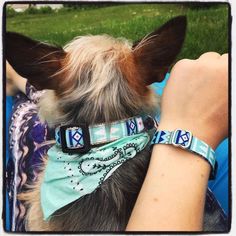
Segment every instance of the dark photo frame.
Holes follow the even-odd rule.
[[[18,92],[14,98],[7,96],[6,61],[7,59],[20,75],[29,79],[29,83],[39,80],[42,75],[46,78],[48,73],[47,68],[42,66],[40,74],[37,69],[38,65],[33,64],[34,57],[27,53],[23,54],[32,50],[37,50],[41,45],[35,42],[46,42],[42,50],[47,52],[47,56],[51,53],[56,56],[52,59],[64,58],[64,54],[58,51],[68,42],[78,35],[96,35],[107,34],[117,38],[126,38],[132,42],[139,42],[138,40],[163,24],[175,16],[185,15],[188,22],[185,39],[183,45],[170,60],[169,66],[161,74],[163,82],[152,85],[157,94],[161,95],[169,73],[174,63],[183,58],[197,59],[203,53],[207,51],[216,51],[221,54],[228,52],[231,59],[231,7],[229,3],[221,2],[119,2],[38,1],[13,1],[4,3],[2,24],[3,34],[3,144],[3,193],[3,227],[5,232],[20,233],[56,233],[52,231],[25,231],[25,215],[28,208],[24,201],[18,200],[16,196],[27,189],[27,185],[35,181],[41,170],[39,166],[54,139],[54,131],[46,126],[40,124],[37,114],[36,104],[41,95],[35,97],[31,94],[44,90],[43,85],[47,85],[46,89],[51,89],[59,85],[59,81],[52,83],[46,79],[35,83],[33,88],[29,87],[27,92],[35,99],[33,107],[27,107],[27,96]],[[207,196],[207,201],[205,208],[208,212],[209,221],[214,218],[210,215],[217,211],[215,222],[219,225],[223,224],[224,228],[208,229],[199,233],[227,233],[231,230],[232,204],[231,179],[231,60],[229,65],[229,88],[228,92],[229,106],[229,137],[218,147],[216,154],[222,158],[218,162],[221,175],[216,176],[217,182],[222,177],[224,182],[224,188],[218,188],[216,182],[209,181]],[[116,230],[92,230],[88,229],[81,231],[65,230],[55,232],[60,234],[69,233],[117,233]],[[118,231],[120,234],[139,233],[151,234],[164,233],[150,231],[144,232],[130,232]],[[25,6],[27,10],[17,11],[14,5]],[[66,130],[63,130],[63,145],[66,146]],[[18,34],[22,34],[28,37],[21,41]],[[56,109],[52,110],[52,117],[57,116]],[[25,108],[30,113],[29,115],[21,113]],[[39,54],[36,59],[40,60],[45,55]],[[18,33],[9,36],[8,31]],[[165,233],[189,233],[167,231]],[[79,106],[83,106],[86,100],[80,102]],[[25,122],[15,121],[21,117]],[[49,45],[55,45],[52,52]],[[42,141],[46,141],[47,146],[43,146]],[[153,76],[150,71],[148,80]],[[49,69],[51,74],[56,71]],[[73,111],[73,106],[67,109]],[[90,134],[86,132],[86,138]],[[105,114],[101,111],[100,116]]]

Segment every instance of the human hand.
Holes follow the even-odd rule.
[[[6,59],[6,92],[7,96],[13,96],[19,91],[25,93],[25,89],[27,80],[18,74],[14,69],[9,63]]]
[[[211,168],[204,158],[197,158],[199,156],[192,152],[187,152],[179,148],[175,148],[171,145],[154,145],[148,170],[140,192],[128,224],[127,230],[134,230],[145,231],[149,230],[158,231],[202,231],[206,191],[209,176]],[[216,53],[204,53],[198,60],[189,60],[185,59],[176,63],[172,70],[171,74],[164,91],[161,103],[162,108],[161,120],[158,129],[171,131],[178,128],[188,130],[192,132],[194,136],[204,141],[214,149],[218,144],[228,133],[228,54],[220,55]]]
[[[162,110],[162,114],[159,129],[173,130],[177,128],[185,129],[191,131],[193,135],[203,140],[213,148],[216,148],[220,141],[228,135],[228,54],[220,55],[214,52],[209,52],[202,55],[196,60],[183,59],[176,63],[171,72],[170,78],[164,91],[161,104]]]
[[[13,68],[6,59],[6,75],[7,79],[9,79],[13,80],[16,74],[16,72]]]
[[[16,87],[15,81],[16,73],[12,66],[11,66],[7,60],[6,61],[6,93],[8,96],[12,96],[16,94],[18,90],[17,85]]]

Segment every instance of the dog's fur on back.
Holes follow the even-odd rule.
[[[159,104],[159,100],[148,86],[155,81],[161,81],[178,54],[184,41],[186,25],[186,18],[181,16],[174,18],[161,27],[141,40],[133,44],[123,39],[115,39],[106,35],[78,37],[62,48],[40,43],[15,33],[7,33],[6,42],[6,57],[16,70],[38,89],[47,89],[39,104],[39,114],[42,121],[46,120],[52,128],[60,124],[75,124],[82,123],[93,124],[110,122],[142,114],[154,114]],[[132,159],[126,162],[121,166],[94,192],[62,208],[55,212],[49,222],[44,221],[40,204],[40,187],[43,177],[43,171],[47,162],[46,157],[42,168],[42,172],[38,178],[38,182],[33,185],[29,191],[21,195],[29,207],[27,219],[27,228],[31,231],[124,231],[144,179],[148,167],[150,156],[149,148],[146,148]]]

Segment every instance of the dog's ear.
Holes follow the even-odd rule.
[[[36,87],[36,88],[40,90],[45,89],[57,89],[59,84],[58,77],[53,75],[61,69],[63,61],[66,55],[66,54],[61,47],[52,46],[38,41],[33,40],[27,37],[20,34],[11,32],[7,32],[5,39],[5,46],[6,58],[16,71],[22,76],[28,79],[29,83]]]
[[[185,16],[179,16],[172,19],[156,30],[141,40],[134,43],[133,48],[134,57],[135,61],[138,66],[139,72],[145,81],[145,84],[148,85],[154,82],[159,82],[163,80],[165,75],[169,68],[176,58],[182,47],[184,41],[186,29],[187,21]]]

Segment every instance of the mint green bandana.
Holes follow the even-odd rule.
[[[75,154],[71,155],[63,153],[60,148],[56,145],[49,149],[48,154],[48,160],[45,172],[43,184],[41,186],[41,204],[45,220],[49,220],[50,216],[59,209],[80,198],[85,195],[92,193],[96,189],[123,163],[128,160],[133,158],[139,152],[145,148],[149,141],[149,136],[147,132],[125,137],[101,147],[91,149],[87,154]]]

